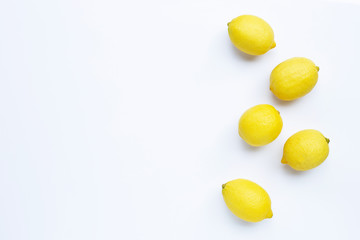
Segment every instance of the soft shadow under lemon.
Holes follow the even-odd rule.
[[[258,56],[250,55],[243,52],[238,49],[230,42],[231,46],[231,47],[233,51],[232,51],[236,56],[245,61],[247,61],[251,62],[256,60]]]
[[[257,152],[259,151],[261,147],[255,147],[248,144],[241,138],[239,136],[239,142],[240,140],[239,146],[240,144],[241,149],[249,152]]]
[[[299,171],[295,170],[288,165],[286,164],[280,164],[283,166],[281,166],[284,172],[289,175],[295,176],[306,175],[307,173],[307,171]]]

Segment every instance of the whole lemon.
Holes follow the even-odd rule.
[[[250,145],[255,146],[262,146],[267,144],[275,140],[281,132],[283,124],[282,119],[279,112],[272,106],[267,104],[261,104],[253,107],[244,112],[239,121],[238,131],[241,138]]]
[[[318,79],[318,74],[319,68],[310,60],[306,58],[300,57],[294,57],[283,62],[276,66],[273,70],[270,77],[270,89],[276,97],[282,100],[289,101],[294,100],[303,96],[310,92],[316,84]]]
[[[318,166],[325,161],[329,153],[329,145],[330,140],[322,135],[319,131],[315,130],[303,130],[296,133],[289,138],[286,142],[284,146],[283,153],[283,157],[280,163],[287,164],[294,169],[300,171],[305,171],[314,168]]]
[[[257,222],[261,221],[266,218],[271,218],[273,215],[271,208],[271,201],[269,196],[265,190],[257,184],[251,181],[243,179],[237,179],[222,185],[222,194],[225,202],[227,206],[233,214],[242,219],[249,222]]]
[[[274,39],[274,33],[271,27],[267,22],[260,18],[252,15],[243,15],[234,19],[228,23],[228,31],[230,39],[235,46],[235,47],[244,52],[251,55],[261,55],[265,53],[276,46]]]

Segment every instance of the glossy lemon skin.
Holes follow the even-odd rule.
[[[300,171],[304,171],[312,169],[318,166],[325,161],[328,156],[329,152],[329,144],[330,140],[322,135],[318,130],[307,129],[309,130],[303,130],[292,135],[286,142],[284,146],[283,153],[283,157],[280,163],[287,164],[294,169]]]
[[[238,179],[230,181],[222,186],[222,194],[225,202],[227,206],[233,214],[242,219],[249,222],[258,222],[263,220],[267,218],[272,218],[273,214],[271,207],[271,202],[270,198],[268,194],[262,187],[255,183],[251,181],[243,179]]]
[[[228,25],[228,31],[231,42],[233,43],[235,47],[244,52],[251,55],[260,55],[264,54],[276,46],[274,39],[274,33],[271,27],[267,22],[260,18],[252,15],[242,15],[232,20]]]
[[[285,101],[289,101],[297,99],[304,96],[310,92],[315,86],[318,80],[318,74],[319,68],[310,60],[306,58],[300,57],[296,57],[287,60],[281,63],[274,68],[271,74],[270,79],[270,89],[276,97],[280,99]]]
[[[282,119],[279,112],[272,106],[267,104],[261,104],[253,107],[247,110],[241,117],[239,121],[238,128],[238,132],[241,138],[251,146],[262,146],[270,143],[276,139],[279,135],[282,129],[283,124]]]

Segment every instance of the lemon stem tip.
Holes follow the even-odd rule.
[[[325,137],[326,142],[329,144],[330,143],[330,139]]]
[[[317,65],[316,68],[318,72],[320,69]]]
[[[227,184],[222,184],[222,189],[224,189],[226,185]]]

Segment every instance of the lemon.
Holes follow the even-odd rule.
[[[303,96],[310,92],[316,84],[318,79],[318,74],[319,68],[310,60],[306,58],[300,57],[294,57],[283,62],[276,66],[273,70],[270,77],[270,89],[274,94],[277,97],[282,100],[289,101],[294,100]]]
[[[249,222],[257,222],[261,221],[266,218],[271,218],[273,215],[271,208],[271,201],[269,196],[263,188],[257,184],[251,181],[243,179],[236,179],[222,185],[222,194],[225,202],[227,206],[233,214],[242,219]]]
[[[235,47],[244,52],[251,55],[261,55],[265,53],[276,46],[274,39],[274,33],[271,27],[267,22],[260,18],[255,16],[249,15],[243,15],[234,19],[228,23],[228,31],[230,39],[235,46]]]
[[[244,112],[239,121],[238,131],[241,138],[250,145],[255,146],[262,146],[267,144],[275,140],[281,132],[283,124],[282,119],[279,112],[272,106],[267,104],[261,104],[253,107]]]
[[[330,140],[322,135],[319,131],[315,130],[303,130],[296,133],[289,138],[286,142],[284,146],[283,153],[283,157],[280,163],[287,164],[296,170],[301,171],[309,170],[318,166],[326,159],[329,153],[329,145]]]

